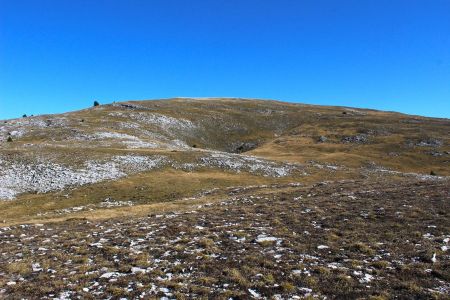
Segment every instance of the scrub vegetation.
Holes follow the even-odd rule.
[[[13,299],[161,299],[245,299],[362,298],[366,299],[415,298],[447,299],[450,292],[450,215],[450,121],[374,110],[319,106],[247,99],[214,98],[202,99],[179,98],[166,100],[122,102],[104,105],[99,103],[89,109],[57,115],[33,116],[0,122],[0,291],[0,298]]]

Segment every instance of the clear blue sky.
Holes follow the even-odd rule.
[[[0,119],[17,117],[23,114],[36,114],[62,112],[87,107],[96,99],[103,103],[121,100],[163,98],[178,96],[229,96],[277,99],[287,101],[372,108],[431,116],[450,117],[450,0],[401,1],[391,0],[327,0],[141,0],[38,0],[0,0]]]

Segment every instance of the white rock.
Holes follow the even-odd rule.
[[[375,277],[369,274],[365,273],[363,278],[360,281],[360,283],[366,283],[372,281],[374,278]]]
[[[307,294],[308,294],[312,293],[312,289],[304,287],[300,288],[299,289],[299,290]]]
[[[137,267],[133,267],[132,266],[131,271],[133,274],[142,273],[146,273],[147,271],[148,270]]]
[[[115,156],[106,161],[86,161],[83,167],[77,169],[46,161],[44,162],[37,161],[33,163],[22,163],[8,162],[4,163],[0,169],[0,199],[13,199],[18,193],[33,192],[44,193],[52,191],[61,190],[69,186],[85,185],[107,180],[120,178],[132,174],[153,169],[162,165],[167,162],[166,157],[158,155],[154,156],[124,155]]]
[[[35,263],[33,264],[32,265],[32,271],[35,272],[39,272],[43,270],[40,266],[40,265],[39,263]]]
[[[102,278],[107,278],[105,279],[115,278],[119,277],[124,276],[123,274],[116,272],[108,272],[103,274],[99,277]]]
[[[280,241],[280,239],[275,237],[263,235],[259,235],[255,240],[257,243],[270,242],[276,242]]]
[[[254,290],[252,289],[248,289],[249,293],[255,298],[259,298],[262,296]]]

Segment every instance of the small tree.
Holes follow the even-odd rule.
[[[13,140],[11,136],[10,135],[7,139],[7,142],[13,142]]]
[[[22,117],[25,118],[28,116],[25,114],[24,113]]]
[[[98,101],[95,100],[93,104],[94,108],[96,106],[99,106],[100,105]]]

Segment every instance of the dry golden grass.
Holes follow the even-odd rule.
[[[223,190],[229,187],[288,183],[296,180],[290,177],[280,178],[274,178],[258,176],[247,173],[235,173],[216,171],[205,171],[190,173],[168,169],[155,172],[143,173],[118,180],[105,182],[77,188],[73,190],[43,194],[25,195],[18,200],[0,202],[0,219],[4,222],[0,226],[8,226],[12,224],[49,222],[71,218],[105,219],[120,216],[141,216],[146,214],[189,209],[196,205],[220,200],[226,195]],[[132,200],[136,205],[104,209],[96,207],[91,211],[87,210],[68,214],[64,213],[59,214],[54,212],[63,209],[80,206],[95,205],[107,198],[111,198],[119,200]],[[202,196],[201,193],[215,188],[222,189],[211,195]],[[40,217],[38,213],[49,213]],[[188,198],[198,195],[194,199]],[[69,197],[63,196],[68,193]]]
[[[448,278],[446,252],[437,250],[445,243],[449,226],[448,209],[448,180],[421,181],[408,179],[396,182],[390,178],[365,179],[297,186],[285,186],[234,190],[233,197],[200,207],[191,204],[189,211],[173,211],[156,215],[136,216],[126,215],[112,219],[87,221],[78,219],[35,226],[13,226],[1,230],[2,251],[0,271],[4,276],[0,283],[4,285],[4,296],[14,298],[44,298],[70,290],[73,297],[87,298],[87,294],[96,292],[98,297],[119,297],[138,298],[144,292],[150,297],[173,296],[190,299],[235,297],[247,299],[255,292],[268,299],[277,295],[286,298],[296,295],[300,297],[358,299],[374,297],[395,298],[421,298],[444,297]],[[276,237],[281,244],[263,248],[256,241],[261,234]],[[25,280],[18,280],[18,273],[26,273],[30,266],[36,263],[43,269],[23,276]],[[101,276],[110,272],[119,272],[120,276],[111,280]],[[329,249],[319,249],[317,245],[328,245]],[[132,272],[135,267],[147,271]],[[433,262],[432,257],[436,252],[437,262]],[[90,287],[89,293],[82,290],[86,287]],[[232,237],[246,237],[238,241]],[[57,271],[53,279],[51,270]],[[12,281],[16,283],[5,286]]]
[[[227,194],[222,191],[206,196],[198,196],[201,192],[215,188],[224,189],[228,187],[284,183],[298,181],[307,184],[321,181],[366,178],[359,168],[383,167],[398,171],[428,174],[432,171],[438,175],[450,175],[449,161],[450,143],[450,121],[446,119],[436,119],[363,109],[349,109],[341,107],[318,106],[271,101],[217,98],[212,99],[175,99],[152,101],[129,101],[125,104],[140,106],[132,109],[110,105],[104,105],[67,114],[70,125],[45,128],[34,128],[32,134],[0,146],[0,154],[7,156],[51,158],[53,162],[76,167],[82,166],[87,157],[94,160],[117,155],[131,154],[144,155],[162,155],[179,162],[194,161],[203,154],[202,149],[236,152],[239,143],[253,143],[256,148],[245,153],[279,161],[306,163],[310,161],[344,166],[338,171],[307,169],[308,176],[271,178],[243,172],[234,173],[214,168],[187,172],[167,168],[133,175],[120,179],[43,194],[21,194],[16,201],[0,202],[0,226],[29,222],[47,222],[72,218],[104,219],[121,216],[141,216],[145,214],[190,209],[195,205],[216,201]],[[101,131],[113,130],[118,133],[132,135],[148,141],[149,137],[133,129],[120,127],[121,122],[138,122],[117,113],[155,114],[191,121],[198,125],[195,131],[172,130],[168,137],[182,139],[189,145],[196,145],[199,151],[158,149],[128,149],[116,140],[107,145],[71,139],[73,132],[92,134]],[[132,201],[134,206],[105,209],[97,206],[107,198],[123,201]],[[366,134],[369,141],[365,143],[342,143],[342,137]],[[415,145],[423,139],[437,139],[443,143],[438,147],[420,147]],[[154,124],[139,124],[145,131],[165,135],[164,129]],[[89,206],[92,211],[87,210],[67,214],[63,210],[79,206]],[[324,143],[317,140],[322,136],[328,138]],[[198,195],[197,199],[183,200],[182,199]],[[443,155],[432,156],[433,150]],[[55,116],[43,116],[50,119]],[[29,142],[35,146],[28,147]]]

